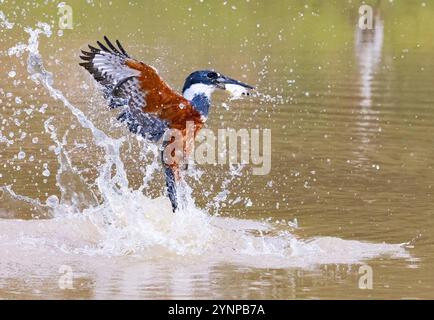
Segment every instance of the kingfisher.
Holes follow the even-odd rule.
[[[189,151],[187,147],[187,122],[194,123],[193,139],[207,120],[211,105],[211,95],[216,89],[240,92],[247,96],[254,87],[228,77],[214,70],[202,70],[191,73],[186,79],[181,94],[172,89],[160,76],[155,68],[131,57],[129,55],[117,39],[114,44],[104,35],[105,44],[97,40],[97,46],[88,45],[89,51],[81,50],[80,65],[86,69],[101,86],[105,98],[110,108],[124,107],[117,119],[126,125],[131,132],[141,136],[147,140],[156,143],[162,140],[161,157],[166,183],[167,194],[170,200],[173,213],[178,209],[178,201],[176,187],[181,177],[180,171],[187,167],[182,163]],[[165,141],[162,137],[171,129],[179,130],[182,138],[184,151],[181,157],[177,156],[171,151],[170,155],[174,156],[175,160],[167,161],[164,150],[169,147],[174,138]]]

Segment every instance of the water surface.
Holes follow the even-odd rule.
[[[146,298],[248,298],[279,299],[312,298],[433,298],[433,193],[434,137],[430,131],[434,124],[433,64],[434,10],[430,2],[371,1],[375,11],[375,30],[362,31],[357,27],[359,3],[335,1],[246,1],[221,3],[204,1],[151,1],[73,2],[74,30],[58,30],[57,3],[18,4],[8,0],[0,4],[0,136],[0,185],[5,187],[0,192],[0,298]],[[252,176],[250,167],[200,166],[201,178],[188,180],[193,192],[191,206],[178,215],[171,214],[169,202],[163,195],[163,178],[155,161],[159,150],[139,140],[115,123],[116,112],[108,111],[96,85],[78,65],[79,49],[105,36],[120,39],[130,54],[156,67],[173,88],[180,89],[186,76],[195,69],[212,68],[257,86],[259,97],[231,102],[225,94],[217,94],[207,127],[216,130],[220,128],[270,128],[272,132],[272,170],[268,176]],[[359,289],[360,266],[373,268],[373,290]],[[58,283],[67,267],[73,272],[73,290],[63,290]]]

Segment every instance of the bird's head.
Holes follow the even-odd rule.
[[[222,74],[212,70],[203,70],[194,72],[188,76],[185,82],[183,89],[183,94],[185,98],[191,101],[198,96],[204,96],[210,101],[211,94],[217,89],[226,90],[233,94],[235,93],[238,95],[249,95],[250,90],[255,89],[251,86],[236,80],[230,78]]]

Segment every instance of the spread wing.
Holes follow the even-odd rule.
[[[102,85],[105,97],[108,101],[111,108],[127,105],[129,107],[117,117],[121,121],[126,122],[131,131],[154,141],[158,141],[168,128],[185,129],[187,121],[201,122],[200,115],[186,99],[172,89],[163,81],[154,68],[130,57],[120,43],[116,40],[116,46],[106,37],[104,37],[106,44],[97,41],[99,49],[89,45],[90,51],[82,51],[80,58],[84,61],[79,64],[89,71],[97,81]]]

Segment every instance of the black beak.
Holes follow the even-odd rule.
[[[221,77],[217,79],[217,87],[224,90],[226,89],[225,85],[227,84],[232,85],[237,85],[245,88],[251,90],[255,89],[255,88],[249,85],[233,79],[225,77]]]
[[[227,78],[226,79],[225,84],[231,84],[241,86],[248,89],[252,90],[255,89],[254,87],[249,85],[233,79]]]

